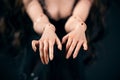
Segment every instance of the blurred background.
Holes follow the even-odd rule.
[[[106,37],[99,43],[103,45],[101,45],[103,50],[100,49],[100,47],[97,48],[100,53],[99,55],[98,53],[98,58],[96,63],[87,68],[86,72],[87,80],[120,80],[120,61],[119,63],[120,59],[120,35],[119,37],[120,33],[120,19],[119,21],[120,17],[120,1],[118,0],[110,0],[110,5],[106,15],[106,24],[107,30],[106,28],[107,33]]]
[[[1,0],[0,3],[0,80],[18,80],[17,78],[20,76],[26,76],[23,74],[21,75],[21,72],[28,68],[29,66],[26,65],[32,64],[30,62],[26,64],[25,61],[28,60],[30,60],[25,57],[27,55],[29,59],[29,56],[34,56],[31,58],[34,58],[36,56],[31,53],[31,55],[27,54],[27,52],[28,53],[33,51],[27,51],[26,46],[30,46],[29,42],[31,41],[31,37],[35,37],[31,33],[36,34],[30,29],[29,31],[27,27],[28,26],[32,24],[26,24],[30,22],[29,20],[25,20],[23,16],[27,16],[24,14],[21,16],[22,15],[15,14],[17,15],[11,14],[10,14],[13,8],[9,4],[4,4],[5,1],[8,1],[6,0]],[[90,65],[91,66],[86,66],[85,72],[85,76],[86,80],[120,80],[120,48],[119,50],[120,46],[120,1],[118,0],[110,0],[109,8],[105,14],[106,20],[105,18],[106,29],[105,27],[106,33],[106,35],[103,40],[102,40],[95,45],[100,45],[96,47],[96,48],[99,53],[97,55],[97,59],[94,64]],[[12,36],[13,34],[11,34],[8,33],[12,31],[14,33],[15,33],[13,38]],[[5,22],[7,22],[7,24],[3,23],[4,19],[3,16],[5,16]],[[5,27],[1,27],[4,25],[5,26],[9,25],[10,27],[9,28]],[[12,26],[16,26],[15,29],[12,29]],[[16,21],[16,17],[18,20],[20,16],[21,18],[21,19]],[[34,66],[34,61],[31,60],[31,61]],[[18,13],[19,13],[19,9],[18,12],[17,11],[13,13]],[[4,33],[5,28],[7,28],[6,29],[6,33]],[[11,3],[15,0],[11,0],[10,3]],[[26,35],[25,37],[21,34],[25,34]],[[9,46],[12,44],[15,45],[13,46]],[[12,53],[18,53],[16,54],[10,54]],[[25,68],[23,70],[23,68],[25,64]],[[16,56],[17,54],[21,54],[20,55]],[[14,24],[12,25],[9,24],[12,23]],[[18,4],[16,3],[16,5],[20,5]],[[20,24],[24,24],[24,26],[22,25]],[[5,34],[4,36],[1,34]],[[11,43],[11,40],[13,42]],[[22,42],[22,43],[19,42],[23,41]],[[27,36],[30,35],[32,36]],[[30,70],[32,67],[31,65],[31,67]],[[30,71],[25,71],[28,72]],[[5,6],[7,5],[7,7]],[[9,22],[10,21],[11,21],[10,23]],[[21,46],[22,44],[22,48]],[[14,8],[14,5],[13,6]],[[13,39],[14,38],[14,41]]]

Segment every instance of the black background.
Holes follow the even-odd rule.
[[[97,44],[101,46],[102,47],[97,47],[98,51],[102,53],[100,53],[98,54],[98,58],[96,63],[88,67],[87,66],[86,75],[87,80],[120,80],[120,5],[119,1],[115,0],[114,0],[110,2],[110,6],[107,12],[106,17],[106,26],[107,36],[99,43]]]

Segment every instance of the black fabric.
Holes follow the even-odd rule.
[[[85,79],[84,75],[85,65],[83,64],[83,60],[87,54],[86,52],[81,49],[77,58],[73,60],[71,56],[70,59],[67,60],[65,57],[66,55],[65,49],[65,45],[63,45],[63,47],[62,51],[58,50],[57,46],[55,44],[54,49],[54,60],[49,62],[49,64],[47,65],[42,64],[40,59],[39,56],[39,52],[38,50],[35,54],[33,51],[31,45],[31,41],[34,39],[38,39],[41,37],[33,33],[28,39],[27,37],[27,41],[26,43],[21,50],[21,52],[14,52],[18,54],[16,56],[12,56],[10,55],[14,53],[10,51],[12,50],[8,51],[6,48],[7,53],[7,54],[2,53],[5,55],[0,55],[0,70],[2,74],[0,74],[2,80],[10,80],[8,79],[15,80],[83,80]],[[65,20],[53,21],[55,20],[49,20],[55,25],[56,29],[56,32],[59,38],[62,39],[62,37],[67,33],[64,30],[64,25],[67,19],[63,19]],[[6,55],[8,54],[9,53],[9,55]]]
[[[75,59],[74,60],[71,56],[71,58],[67,60],[65,57],[66,56],[65,51],[65,45],[63,45],[63,47],[62,51],[58,50],[56,44],[54,47],[54,60],[49,62],[49,64],[47,65],[43,65],[40,60],[39,55],[39,51],[36,51],[38,52],[34,54],[34,53],[31,48],[30,46],[31,44],[31,40],[34,39],[39,39],[40,37],[36,35],[35,34],[29,42],[28,50],[26,58],[26,63],[24,74],[26,74],[27,78],[27,80],[35,80],[33,79],[38,80],[84,80],[84,71],[85,65],[83,64],[83,60],[87,54],[86,52],[81,49],[77,58]],[[53,23],[56,27],[56,31],[59,38],[62,39],[62,37],[67,33],[64,30],[64,25],[67,19],[63,19],[65,20],[60,20],[56,22],[57,21],[51,20],[50,19],[51,23]]]

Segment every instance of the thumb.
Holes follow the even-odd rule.
[[[32,40],[32,48],[34,51],[35,53],[37,49],[38,44],[39,46],[39,41],[37,40]]]
[[[88,46],[86,40],[83,44],[83,46],[84,50],[88,50]]]
[[[58,47],[59,50],[62,50],[62,45],[59,39],[60,38],[56,38],[56,43]]]

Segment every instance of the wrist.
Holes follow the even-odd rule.
[[[86,31],[87,27],[86,23],[81,19],[83,18],[80,18],[80,17],[76,15],[72,15],[71,18],[75,21],[79,23],[79,24],[80,25],[76,26],[76,29],[81,28]]]
[[[65,25],[65,31],[68,33],[74,30],[79,30],[79,29],[83,31],[86,31],[87,27],[85,23],[80,17],[76,16],[71,16],[68,20],[66,24]]]
[[[46,24],[43,30],[43,31],[48,30],[48,29],[53,31],[54,33],[56,30],[56,29],[53,24],[49,23],[47,24]]]
[[[41,22],[43,23],[38,23],[33,27],[35,32],[40,35],[44,33],[43,32],[49,29],[50,30],[54,31],[55,33],[56,30],[54,26],[55,25],[53,25],[49,22]]]

